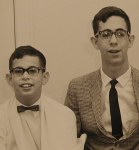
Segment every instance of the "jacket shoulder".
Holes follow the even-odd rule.
[[[47,108],[49,105],[49,109],[52,109],[53,111],[53,113],[56,113],[60,118],[60,116],[63,117],[61,116],[68,117],[70,119],[71,117],[74,121],[75,120],[75,116],[72,110],[63,104],[62,104],[59,102],[49,97],[44,98],[47,100],[45,101]]]
[[[132,67],[132,79],[134,90],[136,90],[136,88],[139,92],[139,70],[137,70],[137,69]],[[137,93],[138,93],[138,92],[137,91]]]
[[[7,100],[1,104],[0,105],[0,111],[5,112],[7,111],[9,106],[10,100]],[[2,114],[4,114],[3,112]],[[1,114],[1,113],[0,112],[0,114]]]
[[[9,112],[8,114],[10,100],[7,100],[7,101],[1,104],[0,105],[0,122],[1,120],[0,127],[0,138],[1,136],[5,137],[6,133],[6,131],[8,123],[8,118]]]
[[[97,70],[95,71],[82,76],[72,79],[70,83],[70,87],[72,85],[86,85],[91,83],[93,86],[93,84],[98,82],[102,80],[101,79],[100,70]]]
[[[132,76],[138,78],[139,80],[139,70],[133,67],[132,68]]]

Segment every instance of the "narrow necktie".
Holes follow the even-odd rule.
[[[25,106],[20,105],[22,106],[17,106],[17,111],[18,113],[23,112],[27,110],[35,111],[39,111],[39,105],[35,105],[27,107]]]
[[[112,131],[112,135],[117,139],[118,139],[123,136],[122,125],[122,123],[120,111],[118,100],[118,96],[117,91],[115,87],[115,85],[119,82],[115,79],[114,79],[110,81],[111,85],[111,88],[109,94],[109,99],[110,109],[111,119]]]

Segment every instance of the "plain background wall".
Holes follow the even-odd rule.
[[[2,102],[11,95],[11,91],[9,87],[6,82],[5,77],[5,75],[8,69],[7,67],[8,65],[8,59],[12,50],[14,49],[14,26],[13,9],[13,4],[12,0],[0,0],[0,102]]]
[[[129,51],[129,59],[132,65],[139,69],[139,59],[138,61],[139,53],[138,47],[139,35],[139,18],[138,20],[139,9],[138,8],[139,4],[138,0],[131,1],[119,0],[104,0],[106,1],[98,0],[38,0],[15,0],[15,18],[16,40],[17,46],[24,45],[31,45],[38,49],[42,51],[47,58],[47,69],[50,73],[50,79],[47,85],[43,87],[43,92],[60,102],[63,103],[66,95],[66,93],[70,80],[81,75],[91,72],[97,69],[101,64],[99,51],[94,49],[90,41],[90,37],[93,36],[93,31],[91,26],[91,22],[95,14],[103,7],[112,5],[117,6],[121,8],[126,11],[130,18],[132,25],[132,32],[136,37],[133,47]],[[14,45],[13,6],[13,0],[0,0],[0,14],[1,18],[0,35],[0,47],[1,51],[0,60],[0,102],[2,102],[13,95],[12,91],[5,79],[5,75],[8,71],[8,60],[10,56],[14,49]]]

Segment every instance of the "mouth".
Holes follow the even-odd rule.
[[[19,86],[26,89],[27,88],[29,88],[33,86],[33,84],[28,83],[19,84],[21,85]]]
[[[116,54],[120,52],[120,50],[110,50],[107,52],[114,54]]]

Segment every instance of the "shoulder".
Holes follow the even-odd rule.
[[[99,70],[92,72],[82,76],[75,78],[72,80],[70,81],[72,82],[76,82],[81,83],[79,82],[84,82],[92,80],[95,81],[99,76],[100,78],[100,70]]]
[[[5,127],[7,126],[8,120],[8,116],[9,104],[10,100],[7,100],[7,101],[1,104],[0,105],[0,123],[1,121],[0,126],[0,131],[4,130],[2,131],[4,132],[6,128]],[[1,135],[1,131],[0,133]]]
[[[131,69],[132,77],[134,83],[137,82],[138,84],[139,80],[139,70],[137,70],[137,69],[132,67]]]
[[[133,67],[131,68],[132,72],[132,76],[133,75],[139,76],[139,70]]]
[[[12,96],[11,98],[7,100],[3,103],[0,105],[0,120],[5,119],[3,120],[8,120],[9,116],[10,114],[11,116],[11,110],[12,106],[15,106],[13,105],[15,102],[15,98]]]
[[[6,100],[4,103],[0,104],[0,111],[5,112],[7,111],[9,106],[10,100]],[[1,116],[1,112],[0,114]],[[4,114],[3,112],[2,114]]]
[[[6,120],[6,116],[8,116],[9,106],[10,102],[10,98],[8,101],[7,99],[4,103],[0,104],[0,119],[2,119],[2,118]]]
[[[93,85],[94,84],[101,80],[100,70],[97,70],[95,71],[82,76],[75,78],[70,81],[69,87],[73,87],[86,86],[89,84]]]
[[[58,115],[62,117],[63,116],[67,117],[68,115],[69,120],[71,118],[75,119],[75,116],[72,110],[66,106],[55,100],[49,97],[46,97],[45,95],[45,103],[44,101],[46,108],[47,106],[47,109],[53,112],[53,114],[57,113],[55,114]]]

